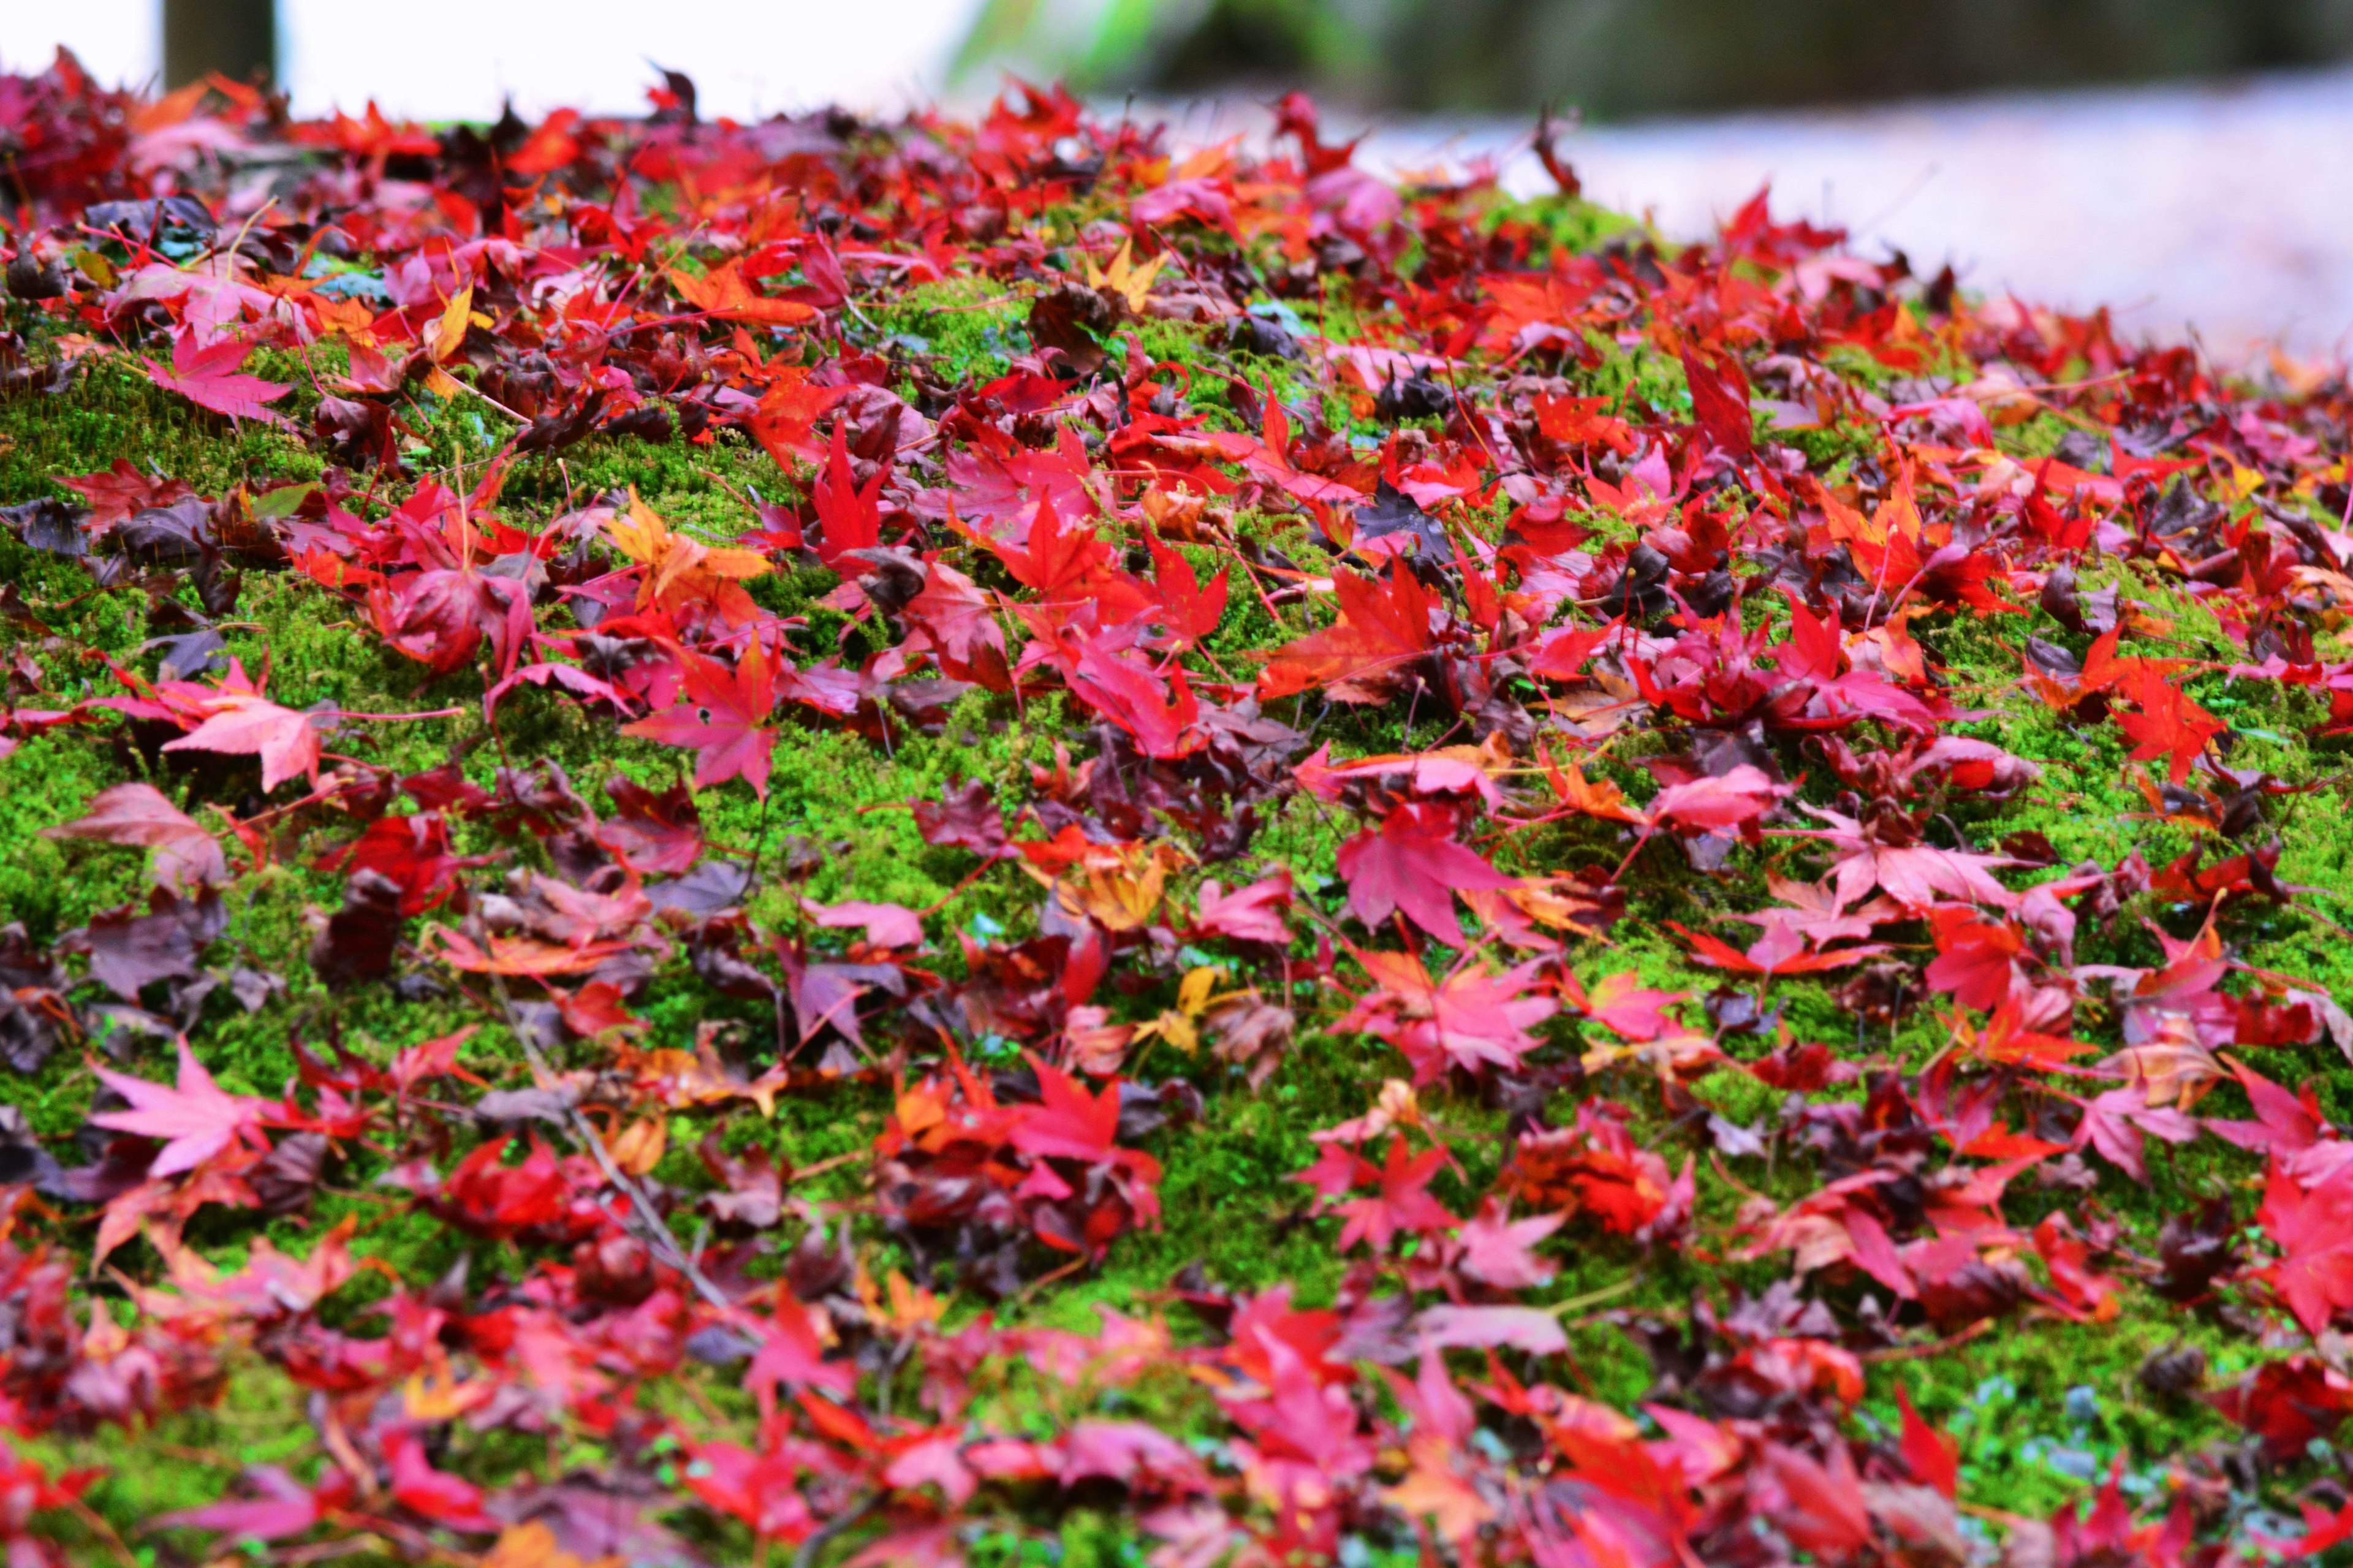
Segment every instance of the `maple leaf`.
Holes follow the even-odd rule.
[[[1093,1096],[1068,1074],[1040,1064],[1037,1068],[1042,1105],[1026,1114],[1012,1131],[1012,1144],[1027,1153],[1066,1157],[1097,1163],[1113,1157],[1118,1123],[1119,1089],[1115,1079]]]
[[[1827,1466],[1795,1449],[1777,1443],[1765,1445],[1766,1470],[1781,1496],[1768,1506],[1776,1522],[1792,1544],[1827,1563],[1845,1560],[1872,1540],[1871,1516],[1861,1482],[1844,1444],[1831,1444]]]
[[[470,659],[486,637],[491,641],[501,677],[512,676],[516,661],[534,627],[528,592],[519,583],[470,570],[435,569],[406,574],[395,583],[380,581],[368,585],[368,616],[387,646],[427,665],[436,674],[448,674]]]
[[[2353,1163],[2344,1165],[2308,1190],[2280,1163],[2273,1163],[2257,1220],[2284,1253],[2279,1260],[2255,1273],[2271,1284],[2308,1334],[2318,1335],[2338,1310],[2353,1306]]]
[[[1704,351],[1686,346],[1681,355],[1697,423],[1713,446],[1736,458],[1746,459],[1755,455],[1748,383],[1737,359],[1725,350]]]
[[[1489,1067],[1513,1070],[1540,1042],[1526,1031],[1557,1010],[1551,998],[1525,994],[1535,974],[1531,964],[1497,974],[1466,965],[1434,982],[1416,954],[1366,952],[1357,955],[1376,986],[1340,1023],[1341,1029],[1361,1029],[1391,1042],[1413,1066],[1418,1085],[1432,1081],[1450,1066],[1474,1073]]]
[[[1431,1234],[1452,1228],[1460,1222],[1426,1192],[1429,1183],[1450,1158],[1442,1146],[1411,1156],[1402,1135],[1393,1137],[1377,1177],[1377,1195],[1350,1200],[1337,1205],[1335,1211],[1346,1218],[1337,1247],[1344,1253],[1360,1240],[1367,1241],[1376,1251],[1386,1251],[1398,1233]]]
[[[1427,1308],[1414,1318],[1414,1328],[1425,1344],[1440,1348],[1516,1349],[1536,1356],[1556,1355],[1567,1348],[1567,1335],[1556,1315],[1546,1310],[1524,1307],[1442,1305]]]
[[[2136,744],[2129,754],[2135,761],[2168,757],[2170,782],[2178,785],[2186,780],[2193,763],[2214,737],[2226,731],[2227,724],[2201,707],[2177,684],[2145,667],[2137,672],[2130,696],[2139,706],[2138,710],[2118,713],[2116,722]]]
[[[1380,1169],[1337,1141],[1323,1142],[1317,1160],[1305,1169],[1288,1178],[1309,1185],[1317,1195],[1328,1203],[1336,1202],[1354,1187],[1380,1179]]]
[[[196,1169],[239,1137],[261,1129],[271,1109],[266,1101],[222,1091],[183,1039],[179,1040],[177,1084],[171,1089],[90,1064],[100,1080],[130,1101],[130,1110],[98,1112],[90,1118],[93,1126],[164,1140],[165,1143],[146,1173],[151,1180]]]
[[[2023,938],[2011,924],[1982,922],[1967,908],[1944,907],[1930,912],[1939,956],[1928,966],[1925,977],[1934,990],[1953,994],[1962,1006],[1990,1013],[2009,998],[2018,976],[2018,962],[2024,950]]]
[[[319,731],[311,715],[275,705],[252,689],[227,683],[205,696],[195,704],[204,720],[188,733],[164,744],[163,751],[201,750],[230,754],[258,754],[261,763],[262,787],[266,794],[300,773],[316,784],[322,754]]]
[[[1263,656],[1269,662],[1259,681],[1261,700],[1271,700],[1319,687],[1326,689],[1335,700],[1352,703],[1384,702],[1406,683],[1412,666],[1435,646],[1430,619],[1438,604],[1401,559],[1393,561],[1387,579],[1375,581],[1343,569],[1333,579],[1340,613],[1333,626],[1284,645]]]
[[[1897,844],[1882,841],[1854,818],[1826,809],[1805,805],[1800,808],[1831,826],[1815,832],[1841,852],[1831,877],[1836,902],[1841,907],[1858,902],[1875,887],[1913,910],[1926,910],[1947,899],[2003,910],[2013,908],[2018,899],[1989,875],[1991,870],[2010,863],[2002,857],[1969,851],[1943,849],[1923,843]]]
[[[291,384],[280,384],[238,373],[252,351],[252,343],[229,337],[200,347],[193,331],[185,330],[174,336],[172,369],[167,370],[151,359],[143,360],[149,378],[159,387],[182,395],[204,408],[228,416],[285,426],[289,422],[264,405],[291,390]]]
[[[2261,1438],[2263,1454],[2268,1463],[2285,1464],[2306,1454],[2313,1440],[2328,1438],[2353,1407],[2353,1382],[2314,1356],[2300,1354],[2260,1365],[2250,1376],[2208,1397],[2217,1412]]]
[[[1233,940],[1288,946],[1291,931],[1279,911],[1290,904],[1293,891],[1290,872],[1286,868],[1228,893],[1215,879],[1205,880],[1198,892],[1197,931]]]
[[[224,1500],[201,1508],[174,1511],[155,1519],[154,1525],[167,1529],[197,1529],[217,1532],[234,1541],[271,1542],[300,1533],[316,1524],[332,1510],[349,1501],[357,1490],[340,1468],[329,1468],[316,1490],[302,1484],[279,1466],[264,1464],[248,1466],[240,1473],[244,1482],[259,1495],[250,1500]]]
[[[1517,1290],[1541,1287],[1553,1278],[1555,1269],[1532,1251],[1534,1246],[1548,1237],[1567,1221],[1566,1214],[1540,1215],[1518,1221],[1510,1220],[1508,1203],[1491,1196],[1483,1201],[1476,1215],[1463,1226],[1458,1237],[1463,1252],[1457,1266],[1467,1276],[1499,1289]]]
[[[808,382],[800,367],[791,366],[767,388],[749,423],[754,436],[775,462],[789,475],[797,462],[821,463],[827,453],[815,437],[816,422],[852,393],[849,385],[818,386]]]
[[[159,850],[154,869],[155,880],[161,885],[191,890],[199,884],[225,883],[228,879],[227,862],[216,838],[148,784],[130,783],[114,786],[93,797],[84,817],[43,830],[43,837],[86,838],[114,844],[153,847]]]
[[[1710,776],[1670,785],[1659,791],[1645,811],[1651,822],[1715,833],[1751,821],[1769,810],[1775,802],[1791,792],[1792,786],[1778,784],[1755,765],[1741,763],[1721,776]]]
[[[1573,328],[1588,301],[1605,276],[1599,267],[1573,267],[1567,270],[1530,274],[1488,274],[1480,281],[1494,306],[1482,329],[1481,344],[1492,352],[1511,352],[1550,337],[1566,336]]]
[[[759,293],[743,275],[740,262],[730,260],[700,276],[674,268],[666,273],[673,288],[690,305],[716,319],[776,326],[797,324],[812,319],[818,313],[812,306],[797,300],[768,298]]]
[[[1804,938],[1793,925],[1779,921],[1767,922],[1765,933],[1743,952],[1711,935],[1694,931],[1672,921],[1665,922],[1692,943],[1694,961],[1707,966],[1763,977],[1823,972],[1847,966],[1888,951],[1884,944],[1872,943],[1839,950],[1807,952]]]
[[[1609,975],[1587,989],[1583,1009],[1585,1016],[1629,1040],[1646,1041],[1681,1031],[1682,1026],[1663,1011],[1666,1006],[1688,999],[1689,993],[1670,993],[1642,988],[1639,975],[1630,971]]]
[[[1163,612],[1164,626],[1180,648],[1188,647],[1215,632],[1221,622],[1228,600],[1228,571],[1220,570],[1206,589],[1202,588],[1190,563],[1181,552],[1161,542],[1156,535],[1147,534],[1146,542],[1156,568],[1153,587]]]
[[[1508,888],[1514,883],[1474,852],[1452,841],[1452,818],[1440,807],[1410,803],[1392,810],[1377,829],[1362,832],[1340,847],[1336,857],[1337,869],[1348,884],[1350,908],[1367,926],[1377,926],[1399,910],[1431,937],[1458,947],[1466,940],[1451,903],[1454,890]]]
[[[886,475],[880,468],[862,489],[856,482],[849,462],[845,421],[836,420],[829,453],[810,490],[811,500],[822,528],[814,543],[822,562],[829,568],[855,575],[845,563],[854,552],[877,548],[881,542],[880,496]]]
[[[85,525],[94,531],[105,530],[143,510],[166,507],[195,494],[185,482],[142,471],[127,458],[118,458],[110,468],[80,476],[60,477],[58,482],[82,494],[91,509]]]
[[[756,618],[757,610],[737,584],[769,573],[769,562],[756,552],[738,548],[706,545],[674,531],[639,499],[632,486],[626,512],[612,519],[607,528],[607,535],[628,560],[649,569],[638,585],[638,608],[674,605],[688,597],[710,598],[732,624],[744,625]]]
[[[1905,1384],[1896,1383],[1896,1394],[1903,1423],[1898,1450],[1915,1479],[1949,1500],[1957,1497],[1959,1479],[1959,1446],[1957,1438],[1930,1426],[1914,1408]]]
[[[390,1468],[390,1493],[394,1501],[427,1519],[455,1529],[488,1532],[498,1531],[499,1523],[481,1511],[485,1495],[480,1488],[457,1476],[434,1468],[426,1453],[423,1442],[408,1426],[395,1426],[385,1431],[382,1442]]]
[[[1531,674],[1555,679],[1570,680],[1578,678],[1586,662],[1607,643],[1624,636],[1623,621],[1613,620],[1602,626],[1588,627],[1570,626],[1559,628],[1546,637],[1527,662]]]
[[[1108,268],[1098,268],[1091,256],[1084,260],[1086,280],[1089,287],[1118,295],[1131,313],[1141,314],[1153,282],[1172,254],[1166,250],[1140,267],[1131,262],[1131,240],[1124,238]]]
[[[623,727],[621,732],[696,751],[695,787],[702,790],[741,775],[764,800],[777,731],[765,724],[776,705],[776,679],[763,644],[754,637],[733,670],[716,659],[682,647],[676,651],[683,683],[681,701],[670,709]]]
[[[870,942],[882,947],[920,946],[924,939],[920,915],[900,904],[849,900],[828,906],[803,898],[800,908],[821,926],[833,929],[863,929]]]
[[[1198,750],[1203,741],[1196,727],[1199,708],[1181,665],[1170,663],[1166,688],[1159,674],[1132,658],[1110,652],[1090,641],[1066,676],[1071,694],[1134,736],[1145,756],[1171,761]]]

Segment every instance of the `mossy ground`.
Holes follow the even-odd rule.
[[[1290,1176],[1314,1158],[1308,1131],[1360,1112],[1397,1061],[1370,1042],[1312,1030],[1260,1089],[1202,1062],[1186,1069],[1212,1089],[1206,1122],[1161,1136],[1163,1226],[1123,1240],[1101,1272],[1070,1279],[1009,1309],[1045,1322],[1090,1327],[1096,1304],[1138,1311],[1189,1261],[1237,1289],[1291,1284],[1307,1305],[1330,1299],[1344,1266]],[[1894,1384],[1963,1440],[1967,1496],[2041,1514],[2122,1453],[2139,1469],[2223,1434],[2221,1420],[2196,1402],[2158,1402],[2133,1376],[2147,1354],[2177,1340],[2201,1345],[2225,1376],[2250,1361],[2253,1347],[2125,1281],[2122,1317],[2097,1330],[2031,1320],[1926,1358],[1873,1367],[1868,1411],[1893,1425]],[[798,893],[932,906],[959,886],[969,861],[923,846],[902,805],[975,776],[1019,799],[1031,764],[1051,764],[1057,714],[970,698],[936,738],[909,733],[887,750],[839,731],[799,728],[781,745],[768,800],[733,784],[700,800],[712,842],[774,865],[795,838],[823,849],[804,887],[772,881],[754,917],[789,926]],[[510,699],[492,734],[463,679],[438,684],[349,625],[347,605],[298,576],[255,576],[239,602],[228,646],[290,707],[325,700],[359,713],[450,703],[457,715],[412,724],[350,727],[333,743],[374,762],[416,770],[455,757],[481,783],[505,760],[558,762],[585,790],[616,773],[651,783],[677,777],[677,757],[528,689]],[[2113,729],[2071,727],[2017,688],[2019,618],[1939,616],[1915,626],[1962,697],[1987,715],[1966,727],[2043,766],[2043,782],[2014,800],[1970,808],[1957,825],[1978,843],[2034,829],[2067,861],[2168,860],[2194,844],[2190,829],[2153,819]],[[301,442],[263,426],[227,427],[150,385],[133,364],[111,355],[86,367],[65,395],[0,401],[0,505],[58,493],[54,480],[129,457],[209,494],[321,475]],[[464,1001],[399,1003],[379,989],[332,996],[308,974],[309,911],[335,901],[341,879],[310,866],[311,847],[236,888],[227,940],[290,983],[289,996],[255,1016],[216,997],[207,1018],[206,1061],[230,1090],[272,1095],[293,1075],[296,1030],[381,1055],[479,1020]],[[0,909],[45,941],[139,891],[136,855],[42,836],[108,785],[141,776],[195,804],[181,763],[156,770],[102,725],[32,738],[0,762]],[[217,1496],[223,1466],[273,1460],[300,1440],[287,1416],[299,1391],[259,1367],[231,1377],[227,1401],[136,1436],[56,1436],[34,1447],[66,1463],[109,1466],[90,1503],[145,1558],[142,1521]],[[577,497],[631,485],[665,519],[723,534],[746,524],[741,493],[787,494],[792,485],[757,447],[730,433],[703,447],[593,439],[565,455],[517,463],[501,504],[519,522],[546,518]],[[1647,1362],[1610,1313],[1680,1311],[1694,1293],[1764,1288],[1782,1270],[1588,1239],[1561,1259],[1560,1299],[1631,1287],[1572,1321],[1576,1375],[1600,1398],[1631,1408],[1651,1380]],[[77,650],[94,647],[152,673],[146,599],[138,590],[92,591],[83,572],[0,537],[0,575],[60,640],[0,621],[0,648],[37,661],[52,690],[96,692],[107,676]],[[1690,873],[1663,842],[1636,862],[1633,906],[1610,942],[1577,954],[1580,973],[1635,969],[1647,985],[1704,994],[1722,977],[1691,966],[1661,922],[1704,926],[1760,901],[1764,864],[1744,860],[1721,882]],[[875,332],[946,357],[958,376],[987,378],[1024,346],[1018,304],[992,284],[911,289],[876,317]],[[2305,740],[2319,721],[2311,697],[2204,676],[2195,690],[2235,731],[2234,760],[2301,785],[2335,776],[2342,744]],[[310,1223],[280,1222],[271,1239],[290,1252],[346,1213],[363,1223],[356,1247],[412,1279],[435,1276],[474,1245],[366,1190],[364,1167],[332,1184]],[[2098,1196],[2143,1228],[2218,1190],[2244,1200],[2253,1168],[2206,1145],[2153,1150],[2146,1185],[2105,1182]],[[2353,938],[2312,913],[2253,911],[2234,932],[2247,962],[2353,995]],[[2337,902],[2353,864],[2353,824],[2334,784],[2279,806],[2280,878]],[[852,1089],[817,1103],[786,1100],[754,1131],[800,1166],[854,1152],[881,1127],[886,1096]],[[411,466],[456,483],[478,473],[503,436],[496,411],[465,396],[420,405]],[[1343,905],[1332,858],[1346,829],[1303,798],[1268,825],[1258,851],[1288,863],[1310,897],[1335,917]],[[38,1075],[0,1079],[0,1097],[51,1139],[80,1127],[95,1084],[78,1052],[62,1052]],[[1465,1169],[1438,1190],[1460,1208],[1493,1173],[1501,1119],[1472,1100],[1436,1098]],[[946,904],[952,925],[1018,931],[1034,921],[1035,889],[1009,872],[985,879]],[[2353,1121],[2353,1076],[2326,1046],[2250,1056],[2272,1078],[2313,1085],[2332,1119]],[[1673,361],[1612,351],[1584,391],[1659,405],[1688,400]],[[2199,913],[2148,902],[2082,942],[2086,958],[2148,963],[2158,951],[2143,921],[2187,936]],[[1589,822],[1506,845],[1503,869],[1617,858],[1623,842]],[[1336,751],[1396,752],[1429,744],[1447,725],[1391,711],[1329,721]],[[1795,1036],[1844,1041],[1849,1020],[1822,984],[1793,980],[1774,995]],[[1230,658],[1300,631],[1240,592],[1208,652]],[[842,622],[813,604],[831,580],[813,572],[761,585],[771,610],[809,616],[808,649],[828,647]],[[652,1044],[688,1047],[710,1012],[696,994],[657,986],[644,1008]],[[2201,658],[2221,651],[2191,603],[2136,574],[2126,580]],[[1119,1561],[1134,1543],[1083,1511],[1062,1521],[1063,1562]],[[1868,1047],[1916,1064],[1947,1044],[1945,1026],[1927,1010]],[[1736,1121],[1771,1114],[1775,1097],[1727,1072],[1695,1089]],[[468,1045],[466,1065],[495,1081],[524,1082],[520,1055],[493,1026]],[[1742,1193],[1701,1162],[1702,1220],[1728,1221]],[[1156,357],[1201,363],[1199,334],[1156,325],[1144,334]],[[1612,1089],[1642,1110],[1645,1137],[1669,1136],[1655,1094],[1631,1079]],[[1189,1393],[1175,1383],[1133,1393],[1179,1427]],[[596,1463],[589,1446],[559,1454],[483,1457],[494,1468]],[[663,1174],[688,1177],[695,1128],[682,1118]],[[243,1248],[198,1223],[188,1239],[226,1265]],[[1778,838],[1764,858],[1804,867],[1819,858],[1804,839]],[[311,366],[261,367],[298,383],[287,413],[302,419]],[[2012,1220],[2029,1224],[2063,1194],[2014,1194]],[[1271,360],[1249,367],[1289,395],[1307,388]],[[156,1261],[135,1243],[111,1263],[135,1278]],[[2022,453],[2056,437],[2029,426],[2003,437]],[[1225,414],[1223,383],[1204,374],[1194,394]],[[740,1412],[742,1394],[712,1378],[704,1396]],[[1647,780],[1621,756],[1606,772],[1634,791]],[[1013,1539],[1003,1559],[1026,1563],[1035,1543]],[[1140,1017],[1170,998],[1135,995]],[[1805,798],[1829,798],[1817,767]]]

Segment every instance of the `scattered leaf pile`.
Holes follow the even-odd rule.
[[[1202,148],[1020,86],[980,119],[705,121],[677,76],[645,116],[426,130],[367,113],[313,121],[219,80],[152,100],[103,90],[69,58],[0,86],[7,331],[0,336],[0,1385],[9,1562],[888,1564],[1672,1564],[2248,1563],[2353,1541],[2341,1423],[2353,1409],[2353,1031],[2341,735],[2353,726],[2346,384],[2282,361],[2259,383],[1841,245],[1753,201],[1708,241],[1681,246],[1588,205],[1547,142],[1557,196],[1514,201],[1485,173],[1384,184],[1289,99],[1269,145]]]

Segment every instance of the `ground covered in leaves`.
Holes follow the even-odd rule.
[[[1172,153],[1161,132],[1018,89],[980,121],[704,122],[675,78],[645,118],[426,130],[369,115],[312,123],[221,82],[147,102],[101,90],[65,60],[0,85],[7,312],[0,347],[0,1402],[9,1562],[947,1564],[2224,1563],[2324,1553],[2352,1533],[2353,1158],[2344,741],[2353,721],[2346,384],[2286,364],[2260,385],[2011,300],[1975,300],[1752,205],[1710,241],[1676,246],[1577,197],[1516,202],[1477,177],[1384,185],[1288,101],[1272,147]]]

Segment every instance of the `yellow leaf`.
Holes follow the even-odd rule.
[[[112,288],[116,281],[116,273],[111,262],[100,253],[85,248],[79,248],[69,254],[69,258],[79,273],[90,281],[101,288]]]
[[[613,1555],[586,1561],[561,1549],[550,1526],[543,1521],[536,1520],[506,1528],[482,1563],[482,1568],[617,1568],[622,1560]]]
[[[766,574],[770,564],[755,552],[735,548],[710,548],[673,531],[631,490],[627,514],[608,523],[608,536],[631,562],[654,568],[640,590],[639,606],[652,604],[675,589],[709,591],[723,581],[742,581]]]
[[[1164,1010],[1155,1019],[1136,1033],[1140,1036],[1147,1033],[1156,1035],[1189,1057],[1198,1050],[1198,1034],[1192,1019],[1183,1013],[1173,1010]]]
[[[662,521],[641,501],[632,485],[629,491],[629,503],[626,516],[614,518],[607,529],[613,542],[631,562],[649,565],[660,561],[667,550],[670,533]]]
[[[338,336],[373,347],[375,343],[371,330],[376,314],[361,301],[323,295],[312,295],[309,302],[320,318],[322,333],[330,336]]]
[[[1141,313],[1152,283],[1167,258],[1166,252],[1138,268],[1131,260],[1131,241],[1124,240],[1108,269],[1099,269],[1091,258],[1086,260],[1086,276],[1090,288],[1119,294],[1132,313]]]
[[[457,1379],[444,1367],[432,1372],[411,1374],[403,1386],[403,1405],[406,1415],[416,1421],[435,1423],[451,1420],[490,1399],[494,1392],[487,1384]]]
[[[1147,925],[1164,896],[1167,865],[1159,854],[1135,847],[1124,851],[1092,856],[1071,870],[1057,887],[1062,906],[1070,914],[1090,916],[1114,932],[1139,930]]]
[[[770,571],[770,563],[756,552],[733,547],[704,547],[701,563],[702,569],[717,576],[740,581],[757,577]]]
[[[631,1124],[606,1143],[607,1152],[619,1168],[630,1175],[642,1176],[649,1173],[661,1158],[667,1145],[667,1121],[661,1117],[649,1116]]]
[[[894,1268],[887,1277],[889,1305],[886,1318],[891,1327],[902,1332],[911,1331],[918,1328],[936,1324],[944,1313],[944,1302],[929,1291],[913,1285],[903,1273]]]
[[[1189,971],[1180,984],[1177,1007],[1187,1017],[1198,1016],[1208,1005],[1219,972],[1212,966],[1202,965]]]
[[[430,357],[437,365],[445,363],[455,355],[463,340],[471,313],[472,288],[470,284],[459,289],[450,300],[434,328],[427,345]]]

